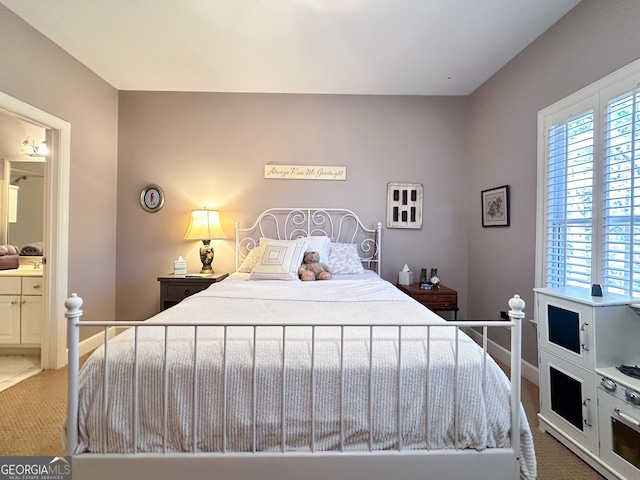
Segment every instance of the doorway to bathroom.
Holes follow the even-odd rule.
[[[36,177],[40,172],[25,168],[29,173],[9,178],[9,185],[22,175],[28,178],[18,181],[18,187],[33,175],[31,179],[41,178],[44,186],[41,241],[31,237],[33,241],[22,238],[20,247],[41,248],[43,255],[20,255],[20,302],[30,301],[20,305],[32,305],[34,309],[24,306],[27,319],[35,311],[41,312],[41,321],[31,323],[40,328],[40,345],[33,341],[38,333],[34,330],[21,332],[29,345],[36,344],[35,353],[39,353],[41,368],[48,369],[60,368],[66,364],[66,323],[63,315],[68,286],[68,222],[69,200],[70,134],[70,124],[33,106],[0,92],[0,114],[8,116],[38,128],[36,135],[31,135],[36,145],[44,139],[48,148],[48,153],[43,164],[42,177]],[[25,266],[35,270],[42,268],[40,286],[37,279],[38,275],[24,270]],[[6,223],[8,200],[4,200],[1,216]],[[19,158],[20,146],[28,138],[21,138],[17,148]],[[4,158],[13,156],[3,152]],[[41,304],[37,306],[38,293]],[[20,165],[28,168],[34,165]],[[14,279],[13,286],[18,287]]]

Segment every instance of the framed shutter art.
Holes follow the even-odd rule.
[[[387,228],[403,228],[418,229],[422,228],[423,185],[412,183],[388,183],[387,194]]]

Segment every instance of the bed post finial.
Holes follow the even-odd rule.
[[[513,319],[517,318],[518,319],[522,319],[525,315],[523,311],[525,307],[525,303],[518,294],[515,294],[513,298],[510,299],[508,303],[511,310],[509,312],[509,316]]]
[[[76,319],[80,317],[83,313],[80,309],[83,303],[83,299],[76,294],[77,293],[72,293],[70,297],[68,297],[64,304],[67,311],[64,315],[69,319],[76,318]]]

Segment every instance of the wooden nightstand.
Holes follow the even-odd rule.
[[[457,291],[454,290],[441,284],[439,288],[435,289],[421,289],[419,283],[414,283],[410,285],[404,285],[396,284],[399,289],[419,302],[434,312],[441,311],[454,311],[454,320],[457,320],[458,305],[457,304]]]
[[[219,274],[218,273],[205,277],[191,277],[187,275],[174,275],[172,274],[156,278],[160,283],[160,310],[162,311],[177,304],[185,298],[198,292],[204,290],[212,284],[221,281],[227,277],[228,273]]]

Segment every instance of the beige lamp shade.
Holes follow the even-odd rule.
[[[228,238],[221,227],[219,211],[203,209],[201,210],[193,210],[191,213],[189,225],[184,238],[188,240],[203,240],[224,239]]]

